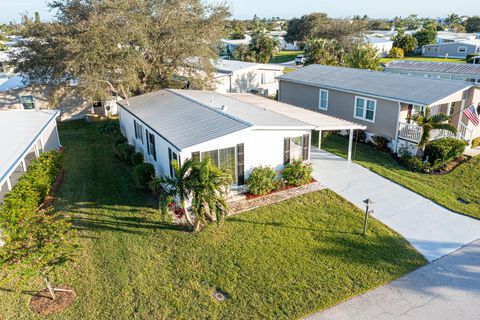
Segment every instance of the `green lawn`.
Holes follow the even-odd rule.
[[[462,63],[466,63],[465,59],[449,58],[448,59],[442,58],[434,58],[418,56],[415,56],[411,57],[406,57],[402,59],[390,58],[382,58],[380,62],[385,64],[392,61],[393,60],[410,60],[428,62],[447,62]]]
[[[161,223],[153,200],[136,188],[128,169],[114,157],[110,137],[98,135],[95,126],[80,122],[61,123],[59,128],[62,143],[65,147],[65,175],[56,206],[73,217],[80,244],[77,261],[56,275],[56,283],[67,284],[77,289],[77,301],[66,312],[48,319],[280,319],[296,318],[333,305],[343,300],[388,282],[423,265],[426,261],[402,237],[375,220],[370,220],[368,237],[361,237],[363,213],[331,191],[321,191],[229,218],[222,226],[211,225],[199,234],[190,234]],[[0,274],[0,301],[1,319],[37,319],[27,309],[30,290],[38,290],[43,286],[40,280],[33,282],[27,291],[15,291],[15,273]],[[209,296],[218,287],[229,293],[229,300],[220,304]]]
[[[462,165],[449,174],[443,175],[432,175],[412,172],[404,168],[397,163],[390,154],[381,152],[370,146],[358,144],[356,150],[354,161],[363,166],[424,196],[453,211],[480,219],[480,156],[472,159],[469,162]],[[348,139],[333,134],[322,140],[322,149],[346,158]],[[471,203],[463,204],[457,201],[459,197]]]
[[[297,55],[303,54],[303,51],[299,50],[301,51],[281,51],[274,57],[270,60],[270,63],[283,63],[291,61],[293,61]]]

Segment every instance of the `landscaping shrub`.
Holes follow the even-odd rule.
[[[131,145],[127,143],[121,143],[123,144],[119,144],[116,149],[118,157],[123,160],[127,161],[131,161],[131,157],[135,152],[135,148]]]
[[[364,143],[366,142],[366,138],[367,138],[366,134],[364,130],[355,130],[355,139],[357,142]]]
[[[117,135],[119,136],[116,136],[114,140],[114,143],[115,149],[118,145],[123,144],[128,142],[127,138],[121,135]]]
[[[120,133],[120,127],[119,122],[118,120],[110,119],[106,119],[101,121],[98,125],[98,129],[100,133],[104,134],[113,135],[119,135]]]
[[[131,162],[133,166],[136,166],[142,164],[144,162],[144,158],[143,154],[139,152],[136,152],[131,155]]]
[[[384,152],[391,152],[391,151],[388,145],[389,145],[390,141],[388,138],[381,136],[374,136],[373,139],[374,144],[377,149]]]
[[[285,166],[281,173],[285,182],[287,186],[300,186],[311,182],[313,169],[311,164],[302,162],[301,160],[294,160]]]
[[[476,148],[476,147],[480,146],[480,137],[476,137],[478,138],[474,138],[472,141],[472,148]]]
[[[479,54],[477,53],[475,54],[468,54],[466,57],[466,62],[470,64],[473,62],[473,58],[479,56]]]
[[[465,141],[453,138],[445,138],[437,140],[431,142],[426,146],[424,156],[428,157],[428,161],[431,165],[433,169],[437,169],[443,166],[453,160],[461,157],[466,147],[466,143]]]
[[[268,166],[265,167],[261,166],[253,169],[247,181],[247,185],[250,193],[254,195],[262,195],[267,194],[275,189],[276,185],[277,175],[274,169]]]
[[[425,173],[430,171],[430,163],[426,162],[425,164],[420,158],[410,155],[411,154],[405,154],[400,157],[400,163],[406,168],[411,171]]]
[[[388,58],[392,58],[399,59],[404,58],[404,50],[400,48],[394,47],[389,51]]]
[[[137,184],[142,187],[148,187],[150,181],[154,178],[155,174],[155,169],[153,165],[149,163],[143,163],[138,165],[133,168],[133,176]]]

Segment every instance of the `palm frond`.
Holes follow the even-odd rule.
[[[445,122],[449,120],[450,120],[451,117],[443,113],[439,113],[435,115],[431,117],[431,119],[433,124]]]
[[[434,124],[431,126],[435,129],[441,129],[449,131],[455,134],[457,133],[457,128],[450,124],[446,123],[440,123],[438,124]]]

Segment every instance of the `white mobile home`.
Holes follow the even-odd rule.
[[[0,150],[3,150],[0,154],[0,201],[1,203],[5,195],[17,182],[19,178],[27,169],[31,161],[39,156],[41,152],[45,151],[56,150],[60,148],[60,142],[57,130],[57,120],[59,116],[59,111],[45,110],[0,110]]]
[[[360,129],[365,127],[345,121],[250,94],[224,94],[208,91],[182,90],[161,90],[119,102],[120,125],[122,133],[135,148],[139,152],[143,153],[146,161],[154,165],[158,175],[172,175],[171,160],[177,160],[181,163],[189,158],[209,156],[217,166],[229,170],[235,178],[235,185],[242,185],[254,167],[268,165],[279,171],[284,164],[294,159],[310,160],[310,132],[314,129]]]
[[[267,96],[276,95],[278,88],[278,82],[276,77],[283,74],[284,66],[272,64],[266,64],[254,63],[231,60],[217,60],[212,63],[215,69],[214,81],[216,86],[215,91],[221,93],[240,93],[251,92],[261,94]]]

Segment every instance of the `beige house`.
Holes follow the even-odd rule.
[[[399,74],[379,72],[366,70],[318,65],[312,65],[279,77],[279,101],[313,110],[343,119],[357,122],[365,125],[368,139],[375,135],[389,138],[392,150],[398,151],[405,148],[411,152],[415,152],[422,130],[410,118],[429,107],[432,114],[442,112],[452,116],[450,123],[458,129],[457,138],[462,139],[471,144],[473,138],[480,136],[480,127],[476,127],[463,113],[464,109],[472,105],[476,107],[480,105],[480,89],[471,82],[424,78]],[[453,135],[450,132],[443,130],[433,130],[432,139],[437,139]]]
[[[21,76],[16,75],[8,78],[0,78],[0,110],[5,109],[23,109],[27,110],[32,109],[40,110],[51,109],[55,109],[60,111],[60,120],[70,120],[84,118],[88,113],[103,114],[117,114],[117,110],[116,99],[112,97],[111,101],[92,103],[71,92],[65,94],[57,98],[57,103],[53,106],[50,100],[47,89],[34,88],[28,85]]]

